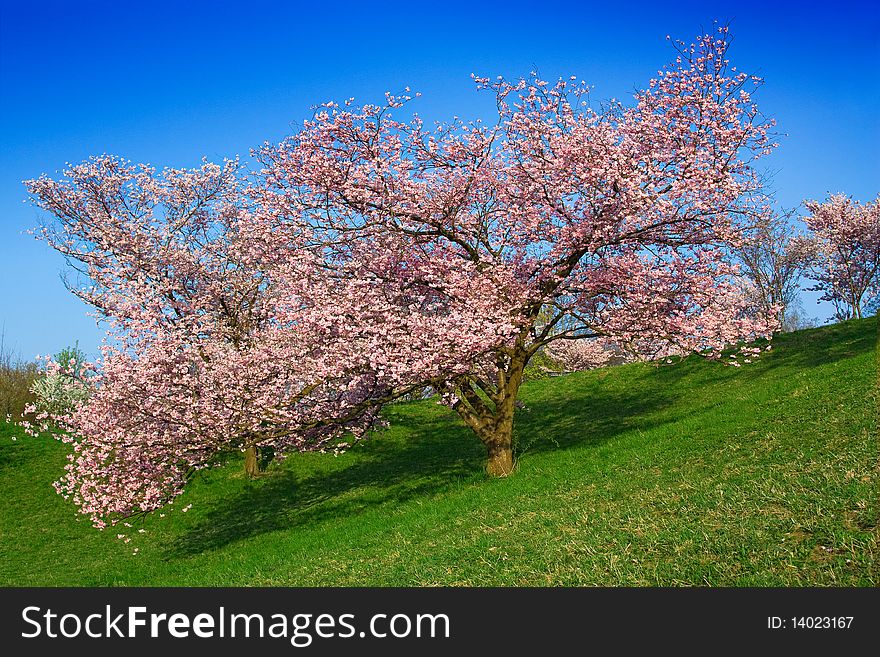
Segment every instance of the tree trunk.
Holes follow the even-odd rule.
[[[256,446],[251,445],[246,448],[245,453],[245,472],[247,476],[252,478],[258,476],[261,472],[259,453]]]
[[[514,464],[511,437],[509,433],[506,437],[499,437],[495,440],[486,443],[487,453],[486,472],[491,477],[506,477],[512,474]]]
[[[522,381],[524,367],[528,360],[528,352],[521,348],[512,354],[507,362],[500,362],[495,386],[490,386],[485,381],[463,377],[445,390],[454,394],[457,399],[451,406],[473,431],[487,449],[486,472],[489,477],[507,477],[513,473],[514,465],[512,438],[517,395]]]

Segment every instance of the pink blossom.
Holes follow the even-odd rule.
[[[863,317],[864,306],[880,296],[880,196],[872,202],[862,204],[842,195],[835,195],[823,204],[811,200],[804,203],[811,214],[804,219],[812,237],[802,245],[812,256],[810,275],[818,284],[811,289],[823,292],[821,299],[834,303],[837,320]]]

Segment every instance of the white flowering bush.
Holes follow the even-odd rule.
[[[59,414],[66,414],[88,399],[89,389],[85,383],[64,373],[59,372],[55,373],[47,370],[44,374],[36,379],[31,389],[36,398],[35,405],[38,412],[44,411],[52,415]]]
[[[91,392],[91,388],[88,376],[91,371],[91,365],[85,362],[84,355],[76,346],[63,350],[53,358],[45,356],[46,364],[31,386],[35,401],[26,408],[26,413],[35,417],[43,426],[46,420],[66,415],[74,410],[88,399]]]

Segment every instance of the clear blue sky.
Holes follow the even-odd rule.
[[[508,2],[310,3],[249,1],[233,2],[29,2],[0,0],[0,313],[7,344],[26,357],[56,351],[75,340],[93,355],[102,336],[84,306],[66,292],[58,276],[65,263],[45,246],[22,232],[38,223],[38,212],[26,203],[21,181],[103,152],[158,165],[195,166],[203,156],[214,159],[243,154],[266,139],[279,140],[320,102],[354,96],[361,102],[379,101],[386,90],[397,91],[408,85],[424,94],[415,108],[427,119],[491,116],[490,98],[473,91],[469,74],[520,76],[537,67],[545,79],[574,74],[595,85],[595,98],[624,97],[674,57],[665,35],[689,40],[718,20],[731,23],[734,41],[731,57],[739,68],[767,78],[758,102],[788,136],[770,161],[779,202],[786,207],[839,190],[866,202],[880,191],[880,16],[876,2]],[[811,303],[806,309],[824,319],[829,313]]]

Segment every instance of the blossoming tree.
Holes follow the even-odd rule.
[[[754,225],[748,228],[743,240],[734,250],[736,259],[748,281],[747,293],[752,295],[756,304],[767,314],[775,313],[783,330],[796,330],[798,318],[797,309],[800,279],[810,262],[813,249],[808,247],[805,239],[798,232],[792,222],[794,209],[780,213],[769,212],[756,218]]]
[[[880,196],[872,202],[862,204],[843,195],[832,195],[826,202],[806,201],[805,205],[811,214],[804,219],[811,234],[814,258],[810,270],[810,276],[819,283],[813,289],[823,292],[821,299],[832,302],[835,308],[837,319],[841,321],[862,317],[865,306],[880,294]]]
[[[263,205],[277,209],[279,221],[310,229],[323,250],[345,252],[375,243],[370,274],[388,284],[404,276],[445,303],[455,302],[505,319],[490,328],[494,342],[474,361],[426,380],[487,446],[487,473],[503,477],[513,470],[511,439],[515,404],[525,365],[539,349],[560,340],[602,340],[658,355],[693,351],[712,356],[728,345],[770,333],[774,320],[753,311],[737,283],[738,272],[729,262],[729,247],[741,241],[744,217],[755,215],[760,184],[751,160],[772,150],[768,121],[762,121],[750,94],[761,81],[729,67],[724,28],[688,47],[680,45],[678,59],[639,93],[630,108],[614,101],[600,112],[589,107],[587,87],[569,80],[550,84],[534,76],[515,83],[476,78],[477,85],[496,95],[499,119],[493,126],[457,121],[427,129],[417,117],[403,122],[392,117],[410,98],[388,96],[385,106],[326,106],[297,134],[278,145],[267,145],[257,154],[264,167],[258,192]],[[446,332],[457,330],[458,317],[448,314],[428,342],[404,339],[397,344],[398,354],[442,354]],[[401,254],[392,267],[378,254],[386,251]],[[413,263],[431,263],[430,277],[423,275]],[[469,342],[487,337],[476,333],[464,337]]]
[[[293,137],[255,151],[261,169],[246,179],[236,162],[161,173],[104,156],[72,168],[64,180],[39,179],[28,184],[35,201],[58,220],[42,236],[79,266],[91,284],[74,290],[110,321],[112,335],[88,402],[57,420],[76,451],[59,486],[98,522],[156,508],[180,492],[188,475],[228,449],[291,451],[332,447],[343,434],[360,435],[374,424],[382,403],[431,386],[487,447],[487,473],[503,477],[513,472],[512,434],[515,404],[526,364],[540,349],[565,341],[608,344],[653,357],[691,352],[717,358],[725,347],[771,333],[775,320],[757,313],[745,296],[729,248],[741,241],[744,219],[759,212],[760,184],[751,162],[774,146],[750,94],[761,81],[729,67],[724,29],[679,49],[679,57],[627,105],[616,102],[594,110],[583,82],[476,78],[477,86],[496,95],[498,118],[492,125],[454,121],[428,129],[417,116],[399,120],[410,97],[387,96],[384,106],[325,105]]]
[[[109,323],[109,340],[103,347],[101,369],[89,378],[76,377],[90,392],[62,411],[32,407],[30,424],[74,445],[66,475],[55,485],[98,524],[158,508],[180,493],[189,477],[231,450],[244,450],[247,474],[257,474],[261,449],[283,455],[291,451],[345,447],[337,441],[344,433],[358,437],[375,425],[382,403],[416,390],[412,383],[441,372],[437,356],[418,350],[419,341],[441,333],[434,325],[447,321],[427,296],[413,297],[409,276],[430,277],[435,263],[408,261],[409,272],[380,284],[364,263],[387,270],[400,266],[400,255],[389,249],[368,259],[359,251],[378,246],[375,241],[334,257],[318,248],[309,228],[276,222],[273,208],[263,208],[248,197],[237,162],[161,172],[104,155],[70,168],[60,181],[44,177],[27,183],[36,203],[56,218],[39,233],[85,277],[86,286],[68,286]],[[453,301],[444,305],[443,312],[458,317],[456,327],[431,343],[443,353],[442,371],[462,370],[494,340],[493,330],[505,322],[487,303],[468,309]],[[398,312],[408,303],[423,303],[425,312]],[[395,347],[406,339],[412,347],[408,358]],[[68,363],[49,363],[52,369],[65,369]],[[480,298],[460,290],[460,299]]]
[[[86,277],[86,287],[69,286],[110,324],[110,340],[104,345],[101,371],[81,382],[92,392],[62,412],[31,408],[44,430],[55,425],[58,438],[74,443],[67,474],[55,485],[97,523],[157,508],[179,494],[188,477],[227,450],[245,450],[247,472],[256,473],[260,447],[285,451],[322,448],[345,431],[358,435],[374,424],[379,400],[390,391],[377,378],[329,308],[328,298],[339,294],[307,251],[296,248],[308,236],[274,231],[243,194],[238,163],[207,164],[195,171],[170,170],[160,173],[104,155],[70,168],[58,182],[44,177],[27,183],[37,203],[57,219],[40,234]]]

